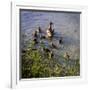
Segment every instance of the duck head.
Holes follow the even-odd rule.
[[[50,22],[50,25],[53,25],[53,22]]]

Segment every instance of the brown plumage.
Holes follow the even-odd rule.
[[[35,44],[39,43],[38,42],[36,38],[33,39],[34,43]]]
[[[44,48],[42,49],[46,52],[50,52],[50,49],[46,48]]]
[[[41,35],[40,38],[41,39],[45,39],[47,37],[45,35]]]
[[[34,31],[32,35],[37,38],[38,34],[37,36],[37,31]]]
[[[64,55],[64,58],[68,60],[70,59],[70,55],[66,52]]]
[[[59,44],[62,44],[63,42],[63,37],[60,37]]]
[[[52,37],[54,32],[54,29],[52,27],[53,23],[51,21],[47,30],[47,35],[48,37]]]
[[[41,27],[38,27],[37,32],[40,33],[42,32]]]
[[[51,50],[50,55],[51,53],[51,59],[54,55],[52,51]]]
[[[32,48],[32,50],[38,50],[36,48]]]
[[[55,44],[51,43],[51,45],[52,47],[57,49],[57,46]]]
[[[22,50],[22,53],[26,53],[26,50]]]

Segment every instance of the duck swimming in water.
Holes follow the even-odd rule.
[[[63,42],[63,37],[60,37],[59,44],[62,44]]]
[[[42,49],[46,52],[50,52],[50,49],[48,48],[44,48]]]
[[[54,29],[52,27],[53,23],[51,21],[49,25],[49,26],[46,32],[47,33],[47,37],[52,37],[54,32]]]
[[[42,31],[40,25],[36,31],[39,33],[43,32]]]
[[[70,55],[66,52],[65,52],[64,57],[67,61],[68,60],[70,59]]]
[[[49,58],[51,59],[54,55],[52,51],[50,51],[49,54]]]
[[[38,34],[37,36],[37,31],[34,31],[32,35],[35,37],[33,38],[37,38]]]
[[[52,48],[58,49],[57,48],[57,46],[53,43],[51,43]]]
[[[41,35],[40,38],[41,39],[45,39],[46,38],[45,35]]]
[[[38,42],[36,38],[33,39],[34,44],[37,44]]]

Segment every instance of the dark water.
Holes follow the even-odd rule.
[[[36,11],[26,10],[22,10],[20,11],[20,15],[21,21],[20,19],[21,31],[21,47],[24,48],[24,46],[28,45],[26,44],[28,40],[32,38],[32,32],[36,30],[39,25],[45,33],[46,31],[50,21],[52,21],[54,24],[55,33],[53,41],[58,47],[61,47],[57,50],[54,50],[55,54],[60,55],[60,54],[64,54],[67,51],[70,55],[71,58],[76,59],[79,57],[80,53],[80,13],[72,13],[68,12],[70,13],[66,12],[68,13],[64,12],[52,12]],[[59,37],[63,36],[61,37],[63,37],[63,45],[59,45],[58,41]]]

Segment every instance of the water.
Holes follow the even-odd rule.
[[[54,24],[55,33],[54,37],[55,37],[52,41],[59,47],[61,47],[57,50],[52,50],[54,51],[56,55],[61,55],[59,54],[63,55],[66,51],[67,52],[69,53],[71,58],[74,59],[75,59],[79,58],[80,54],[80,13],[75,13],[71,12],[73,13],[67,12],[53,12],[45,11],[47,12],[43,11],[25,10],[21,10],[20,13],[21,21],[20,19],[21,24],[20,22],[21,28],[21,47],[23,48],[27,45],[27,41],[32,38],[32,32],[36,30],[38,27],[39,25],[43,31],[46,32],[47,29],[50,22],[51,20]],[[63,36],[61,37],[63,37],[63,45],[59,45],[58,43],[59,37]]]

